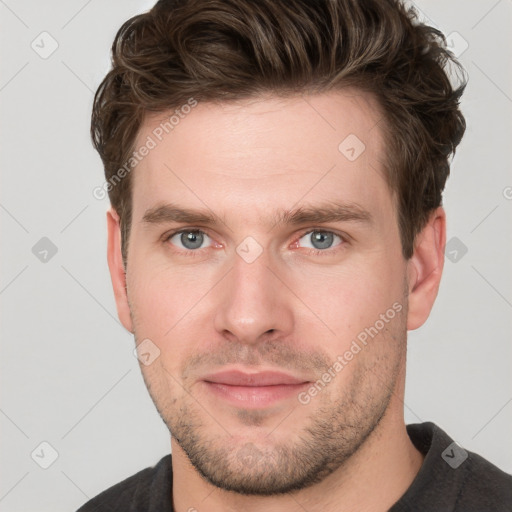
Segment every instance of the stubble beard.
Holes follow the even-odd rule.
[[[343,389],[336,389],[335,380],[308,405],[292,404],[291,409],[269,425],[262,410],[237,410],[236,415],[241,424],[255,428],[264,423],[270,432],[264,443],[253,439],[234,443],[229,432],[221,426],[222,420],[216,422],[190,393],[177,386],[162,367],[151,378],[144,367],[143,376],[150,395],[163,421],[198,473],[209,483],[221,489],[245,495],[262,496],[279,495],[306,488],[320,482],[347,463],[377,428],[387,411],[405,360],[406,330],[405,324],[399,320],[400,326],[387,333],[386,338],[369,342],[389,345],[365,364],[358,364]],[[293,436],[283,434],[280,420],[289,413],[293,425],[293,409],[298,408],[302,412],[304,407],[311,407],[311,411],[302,428]],[[169,390],[170,380],[173,384],[173,392]]]

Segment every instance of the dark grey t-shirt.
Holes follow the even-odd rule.
[[[425,456],[423,465],[409,488],[388,512],[512,512],[512,476],[502,471],[480,456],[461,448],[441,429],[431,422],[407,425],[407,431],[413,443]],[[172,501],[172,474],[171,455],[166,455],[154,466],[143,470],[106,490],[82,506],[77,512],[173,512]]]

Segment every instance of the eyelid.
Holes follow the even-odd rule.
[[[331,233],[336,235],[343,239],[348,239],[348,235],[344,233],[337,231],[337,230],[324,227],[320,227],[316,226],[318,227],[309,227],[302,230],[298,236],[298,239],[302,237],[306,234],[313,232],[320,232]]]

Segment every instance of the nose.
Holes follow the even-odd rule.
[[[249,263],[237,254],[234,257],[234,264],[232,269],[223,280],[218,290],[217,305],[214,320],[214,327],[220,334],[231,341],[251,345],[256,344],[270,335],[277,338],[286,337],[292,332],[294,320],[293,311],[293,296],[283,282],[275,265],[272,265],[267,253],[265,251],[254,261]]]

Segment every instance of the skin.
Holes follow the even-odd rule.
[[[417,329],[426,321],[437,294],[444,261],[445,211],[438,207],[416,240],[413,258],[403,260],[394,198],[383,176],[385,149],[378,105],[370,95],[349,89],[305,97],[281,98],[270,96],[220,104],[198,104],[133,170],[133,213],[126,272],[121,258],[119,217],[112,208],[108,213],[108,259],[120,321],[139,343],[148,338],[161,351],[157,359],[140,367],[151,397],[171,433],[174,508],[178,512],[194,509],[213,511],[385,511],[408,489],[424,460],[407,435],[403,415],[407,330]],[[233,405],[213,394],[202,380],[205,375],[228,367],[247,371],[280,370],[314,383],[350,347],[353,340],[397,303],[403,308],[305,405],[295,395],[255,410]],[[372,222],[348,220],[297,225],[275,224],[274,212],[336,201],[356,205],[370,213]],[[212,212],[222,220],[211,226],[176,221],[144,222],[145,213],[165,203]],[[337,147],[350,134],[354,134],[367,146],[360,156],[351,162]],[[199,249],[190,249],[173,230],[197,228],[206,234]],[[250,235],[263,251],[250,264],[235,250]],[[146,117],[135,144],[139,148],[166,115]],[[311,235],[317,229],[336,234],[315,253]]]

